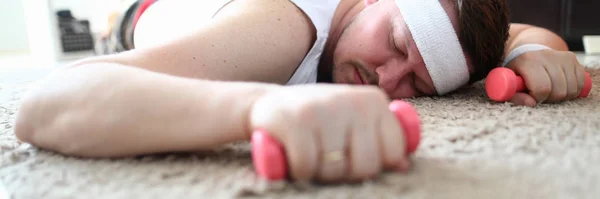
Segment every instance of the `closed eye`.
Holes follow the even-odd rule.
[[[414,90],[417,94],[417,96],[422,96],[426,95],[426,93],[419,89],[419,88],[416,83],[417,77],[416,78],[416,74],[415,72],[411,72],[411,78],[412,86]]]
[[[405,53],[402,51],[397,42],[396,35],[396,24],[392,21],[394,20],[390,20],[390,35],[389,33],[390,48],[394,51],[404,55]]]
[[[401,49],[396,41],[395,37],[393,37],[393,41],[394,49],[399,53],[403,55],[405,54]]]
[[[393,26],[390,30],[389,39],[389,45],[391,50],[394,51],[399,51],[399,49],[398,49],[396,44],[396,40],[394,36]]]

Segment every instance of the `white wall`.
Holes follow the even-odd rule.
[[[23,0],[26,25],[30,51],[33,60],[35,60],[41,63],[52,61],[56,61],[59,54],[58,49],[59,49],[57,35],[57,31],[54,27],[56,22],[55,18],[51,17],[49,2],[46,0]]]
[[[60,9],[70,9],[74,16],[79,19],[89,19],[92,31],[98,33],[105,29],[107,25],[108,15],[113,9],[117,8],[119,4],[122,0],[0,0],[0,24],[2,24],[2,28],[0,28],[0,53],[30,53],[38,54],[31,51],[39,51],[35,49],[44,49],[45,53],[50,55],[54,53],[47,50],[51,48],[52,43],[51,39],[55,37],[54,33],[49,29],[55,27],[55,20],[49,18],[55,16],[56,11]]]
[[[70,9],[74,17],[78,19],[86,19],[90,21],[92,31],[96,33],[100,32],[107,27],[107,22],[109,13],[113,10],[117,8],[122,0],[51,0],[51,7],[54,11],[62,9]]]
[[[106,27],[109,13],[113,10],[117,8],[122,0],[1,0],[4,1],[21,1],[23,2],[30,52],[34,59],[43,63],[43,62],[77,58],[81,56],[89,56],[89,52],[82,52],[82,54],[77,53],[68,55],[61,53],[57,27],[56,11],[63,9],[69,9],[77,19],[85,19],[89,20],[93,33],[98,33],[103,31]]]
[[[0,29],[0,53],[25,53],[29,51],[29,45],[27,33],[26,24],[24,13],[23,4],[21,0],[0,0],[0,24],[3,26]]]

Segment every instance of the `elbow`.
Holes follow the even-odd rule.
[[[42,95],[34,91],[27,94],[27,96],[23,97],[18,111],[16,114],[13,131],[16,138],[23,143],[28,143],[36,147],[47,150],[56,152],[67,155],[78,155],[79,147],[70,139],[74,136],[70,135],[69,129],[65,129],[66,125],[74,125],[65,123],[65,118],[72,113],[63,110],[57,111],[58,107],[52,105],[56,105],[48,102],[56,101],[48,96]]]
[[[32,112],[20,111],[15,122],[14,129],[14,134],[19,141],[30,144],[41,149],[56,152],[64,155],[75,156],[82,156],[82,146],[73,140],[75,136],[67,129],[58,126],[63,124],[59,124],[61,119],[54,119],[46,122],[35,117],[36,112]]]
[[[14,134],[17,139],[22,142],[29,143],[33,142],[32,141],[33,134],[34,132],[30,125],[30,124],[19,115],[16,121],[15,120],[14,130]]]
[[[17,139],[23,142],[28,143],[38,148],[56,152],[66,155],[88,157],[102,155],[95,150],[103,147],[101,142],[106,130],[112,127],[96,121],[100,114],[106,114],[106,110],[93,105],[103,102],[107,97],[106,92],[94,92],[98,90],[106,90],[113,87],[112,82],[124,79],[117,70],[106,69],[112,65],[108,64],[103,65],[90,63],[67,69],[56,71],[36,83],[21,99],[14,126],[14,133]],[[83,78],[87,81],[79,81]]]
[[[48,140],[42,139],[37,138],[43,138],[46,136],[39,136],[42,134],[41,129],[48,129],[48,126],[45,121],[42,121],[41,115],[43,111],[35,106],[39,106],[35,96],[34,97],[30,92],[29,96],[22,99],[19,109],[17,113],[14,125],[14,134],[17,139],[22,142],[30,144],[37,147],[46,148],[43,146],[48,144]],[[43,133],[51,133],[47,131]]]
[[[35,122],[33,121],[34,117],[33,116],[35,113],[32,107],[34,102],[33,98],[30,95],[23,98],[21,102],[20,106],[17,112],[13,130],[15,136],[19,141],[27,143],[32,143],[35,131],[34,128]]]

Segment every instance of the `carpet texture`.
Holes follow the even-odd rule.
[[[387,173],[374,180],[354,185],[302,185],[282,182],[269,184],[261,180],[253,173],[248,143],[235,143],[211,152],[190,154],[171,154],[115,159],[84,159],[69,157],[46,151],[18,142],[13,133],[13,124],[20,96],[27,90],[27,84],[0,84],[0,131],[0,180],[13,198],[244,198],[580,198],[600,198],[600,108],[600,61],[586,60],[595,86],[588,98],[557,104],[543,104],[534,108],[515,106],[508,103],[493,103],[486,99],[482,82],[445,97],[409,99],[421,114],[423,126],[423,138],[417,153],[412,157],[413,167],[408,173]]]

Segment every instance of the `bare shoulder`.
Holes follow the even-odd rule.
[[[300,28],[308,26],[313,26],[311,22],[302,10],[301,10],[293,3],[289,0],[224,0],[229,3],[226,6],[219,10],[215,17],[217,19],[224,17],[234,16],[250,12],[256,12],[266,19],[276,20],[281,23],[285,23],[293,27]]]
[[[224,5],[224,0],[166,0],[158,2],[156,6],[151,6],[141,18],[135,32],[136,49],[111,57],[121,63],[179,76],[208,79],[242,81],[257,81],[284,84],[289,79],[313,45],[315,39],[316,31],[310,19],[289,0],[234,0]]]

